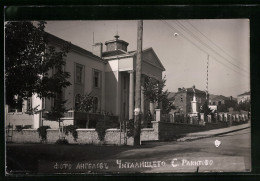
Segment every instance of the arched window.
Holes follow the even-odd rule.
[[[80,103],[80,94],[76,94],[75,99],[75,110],[78,111],[78,107]]]
[[[93,113],[96,113],[98,110],[98,97],[94,97],[93,102]]]

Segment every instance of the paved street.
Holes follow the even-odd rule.
[[[38,160],[52,161],[89,162],[101,161],[110,163],[110,168],[106,171],[121,172],[176,172],[215,171],[219,169],[222,171],[229,171],[233,169],[236,171],[249,171],[251,167],[250,164],[250,146],[250,128],[246,128],[235,132],[225,134],[218,136],[191,141],[181,142],[171,141],[173,142],[158,142],[146,143],[140,147],[118,146],[105,146],[83,145],[70,145],[24,144],[11,144],[7,145],[7,159],[9,171],[12,170],[22,172],[39,172],[38,168]],[[143,165],[138,165],[134,168],[128,165],[129,168],[119,169],[122,165],[117,162],[132,164],[140,163],[147,160],[148,166],[144,168]],[[194,160],[201,161],[205,161],[205,159],[214,161],[215,167],[206,167],[202,165],[202,162],[187,162]],[[221,143],[218,148],[215,145],[215,140],[219,140]],[[148,161],[155,162],[153,166],[150,167]],[[171,165],[177,165],[177,164],[185,166],[174,167]],[[176,162],[172,162],[174,158]]]

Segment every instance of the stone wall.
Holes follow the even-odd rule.
[[[68,143],[75,144],[100,144],[99,138],[98,137],[98,133],[94,130],[96,129],[77,129],[78,135],[78,139],[75,141],[73,137],[70,133],[64,137],[70,142]],[[41,140],[38,133],[36,129],[24,129],[21,131],[13,130],[12,142],[17,143],[39,143],[42,141]],[[124,134],[122,131],[120,137],[120,130],[118,129],[107,129],[105,137],[104,144],[119,145],[123,145],[124,143]],[[59,138],[59,133],[58,129],[48,129],[47,132],[47,138],[46,143],[51,144],[55,143]],[[127,140],[127,144],[129,145],[133,145],[133,138],[128,138]],[[12,134],[10,130],[9,135]],[[8,140],[10,141],[10,137]],[[120,140],[121,137],[121,142]]]

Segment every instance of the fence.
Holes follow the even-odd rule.
[[[155,113],[159,115],[157,115],[155,116],[155,120],[159,120],[163,122],[179,123],[184,124],[203,125],[205,125],[205,123],[212,123],[216,124],[219,122],[228,122],[232,125],[233,124],[239,124],[245,122],[246,122],[250,119],[247,112],[244,111],[240,113],[213,113],[209,115],[206,116],[202,113],[198,113],[197,116],[193,116],[188,114],[182,114],[178,113],[170,114],[161,114],[160,110],[158,108]]]
[[[93,113],[88,113],[73,111],[69,111],[65,114],[64,118],[68,119],[70,118],[74,120],[74,125],[75,125],[79,128],[95,128],[98,121],[103,120],[105,120],[107,128],[119,128],[120,123],[119,122],[118,116],[109,115]]]

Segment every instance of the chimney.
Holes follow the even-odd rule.
[[[192,88],[195,89],[195,85],[193,85]]]
[[[231,102],[233,99],[233,97],[231,95],[230,98]]]
[[[179,88],[178,87],[178,91],[181,91],[183,89]]]
[[[95,43],[92,47],[92,53],[97,56],[101,58],[102,58],[103,49],[103,45],[100,41],[99,43]]]

